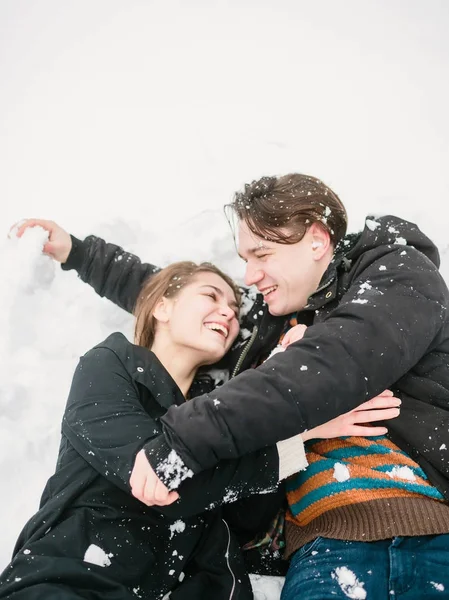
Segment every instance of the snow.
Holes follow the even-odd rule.
[[[185,529],[186,525],[184,521],[180,520],[176,520],[173,524],[169,526],[170,532],[170,539],[172,539],[175,534],[178,533],[182,533]]]
[[[121,331],[132,340],[132,318],[84,285],[73,272],[66,273],[38,251],[46,236],[36,229],[20,241],[6,238],[11,225],[25,217],[51,218],[80,238],[94,232],[159,265],[186,258],[212,261],[243,282],[244,264],[238,259],[222,208],[242,184],[263,175],[297,170],[319,176],[339,193],[350,214],[350,230],[362,228],[366,214],[397,214],[415,222],[439,244],[444,278],[449,276],[447,228],[449,105],[448,80],[440,75],[449,69],[449,14],[437,0],[409,5],[380,0],[359,10],[358,0],[348,0],[343,8],[332,0],[315,3],[287,0],[285,11],[276,2],[247,3],[205,2],[191,4],[126,2],[98,0],[94,3],[62,3],[52,0],[42,3],[0,2],[0,37],[5,60],[0,62],[0,164],[2,292],[0,296],[0,453],[2,534],[0,568],[7,564],[20,529],[36,509],[47,478],[53,473],[59,443],[60,423],[73,372],[80,355],[114,331]],[[278,600],[282,580],[253,577],[257,600]],[[367,223],[375,233],[377,221]]]
[[[336,579],[343,593],[349,598],[359,600],[364,600],[367,596],[366,590],[364,588],[364,583],[360,582],[352,571],[346,567],[342,566],[336,568],[332,574],[332,578]]]
[[[413,471],[410,467],[404,466],[398,467],[400,466],[394,466],[391,470],[386,472],[392,479],[395,478],[411,481],[416,481],[415,475]]]
[[[98,546],[94,544],[90,544],[85,553],[83,558],[84,562],[87,562],[102,567],[109,567],[111,564],[112,553],[107,554],[103,549]]]
[[[444,585],[443,584],[431,581],[431,585],[438,591],[444,591],[445,589]]]
[[[380,223],[374,220],[370,219],[366,219],[366,224],[368,228],[372,231],[375,231],[380,225]]]
[[[333,476],[338,482],[342,482],[347,480],[350,479],[350,472],[347,466],[341,463],[336,462],[334,466],[334,472]]]
[[[194,475],[193,471],[186,467],[180,456],[173,450],[171,450],[168,456],[164,460],[159,463],[158,472],[159,474],[170,478],[168,485],[167,483],[169,489],[177,489],[183,480],[190,478]]]

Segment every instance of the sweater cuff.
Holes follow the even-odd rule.
[[[164,436],[161,435],[144,445],[145,454],[151,466],[159,478],[169,490],[176,490],[186,478],[191,478],[195,474],[185,464],[182,459],[168,444]]]
[[[305,452],[304,443],[300,434],[284,440],[281,440],[276,444],[279,456],[279,481],[280,481],[298,472],[307,469],[308,463]]]
[[[85,246],[84,242],[72,235],[70,235],[72,242],[72,247],[66,262],[61,264],[61,268],[64,270],[70,270],[74,269],[79,272],[82,266],[84,258],[85,250]]]

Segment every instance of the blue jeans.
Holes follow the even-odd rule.
[[[442,535],[413,537],[397,537],[392,539],[373,542],[356,542],[319,538],[305,545],[293,555],[280,600],[334,600],[351,598],[371,600],[385,600],[396,598],[407,600],[449,599],[449,534]]]

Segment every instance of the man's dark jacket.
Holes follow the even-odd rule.
[[[275,346],[285,322],[285,317],[271,317],[259,294],[242,324],[243,330],[251,332],[247,339],[236,343],[230,357],[231,375],[241,374],[210,394],[203,395],[182,406],[169,409],[163,420],[164,437],[154,440],[152,465],[156,468],[173,447],[189,469],[198,473],[223,459],[241,456],[313,427],[351,409],[388,388],[402,399],[401,416],[387,423],[390,438],[421,465],[434,485],[449,499],[449,346],[448,289],[439,271],[439,254],[434,244],[413,224],[392,216],[367,219],[363,233],[346,237],[339,245],[318,289],[309,299],[308,305],[298,313],[298,322],[309,326],[304,338],[256,369],[249,369]],[[75,239],[73,249],[65,268],[76,268],[81,278],[124,309],[132,310],[143,281],[158,269],[92,235],[83,242]]]
[[[234,499],[277,488],[278,455],[275,447],[253,453],[242,459],[222,461],[218,467],[205,471],[182,484],[179,501],[167,507],[147,507],[131,495],[129,480],[135,456],[145,442],[161,435],[161,418],[170,407],[182,404],[185,400],[176,384],[152,352],[129,343],[121,333],[115,333],[82,357],[75,373],[63,418],[60,450],[55,474],[49,479],[41,500],[41,508],[23,529],[15,548],[13,560],[0,577],[0,598],[55,599],[74,598],[120,600],[140,598],[155,600],[171,590],[172,600],[210,599],[225,600],[250,600],[253,596],[240,549],[240,542],[249,540],[256,532],[250,516],[242,510],[242,501],[221,506],[226,498]],[[256,527],[267,526],[273,513],[272,507],[263,521],[263,514],[254,515]],[[267,499],[274,494],[264,494],[260,497]],[[239,541],[231,529],[240,533]],[[269,500],[262,508],[269,508]]]

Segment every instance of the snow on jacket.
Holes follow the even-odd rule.
[[[169,407],[185,403],[180,390],[154,354],[144,348],[130,344],[122,334],[113,334],[82,357],[75,373],[63,418],[60,450],[55,474],[49,480],[42,497],[40,509],[24,528],[16,545],[13,560],[0,577],[0,598],[64,598],[151,599],[160,598],[171,589],[172,600],[197,598],[225,600],[253,598],[238,539],[231,531],[241,524],[240,535],[248,541],[255,533],[261,521],[251,531],[251,520],[241,516],[242,507],[238,502],[216,508],[224,502],[276,488],[278,460],[276,447],[256,452],[240,460],[229,460],[185,482],[180,491],[180,500],[168,507],[147,507],[131,495],[129,479],[136,454],[145,442],[161,434],[161,418]],[[275,504],[265,516],[265,527],[279,505],[279,498],[272,494],[263,494]]]
[[[237,342],[228,358],[232,376],[245,371],[213,392],[196,398],[184,405],[170,408],[162,419],[164,436],[153,441],[151,451],[153,467],[157,468],[173,448],[182,462],[196,473],[215,465],[222,459],[241,456],[329,420],[390,387],[402,400],[401,415],[388,423],[390,438],[420,464],[434,485],[449,499],[449,348],[448,289],[438,269],[439,257],[436,246],[413,224],[393,216],[367,219],[363,233],[348,236],[342,241],[317,290],[309,299],[308,305],[298,313],[298,322],[309,326],[304,338],[257,369],[247,369],[276,346],[285,318],[270,315],[259,294],[242,324],[242,332],[251,332],[247,340]],[[141,262],[138,258],[91,236],[83,242],[74,239],[74,249],[65,268],[77,268],[82,279],[122,307],[132,311],[143,281],[158,268]]]

